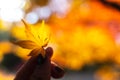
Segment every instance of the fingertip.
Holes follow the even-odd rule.
[[[46,56],[50,57],[51,58],[53,54],[53,49],[50,47],[49,46],[46,50]]]

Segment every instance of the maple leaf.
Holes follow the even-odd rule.
[[[46,47],[48,43],[50,38],[50,34],[48,30],[46,32],[46,30],[45,26],[44,21],[42,21],[41,26],[33,26],[28,24],[23,20],[21,21],[24,23],[25,27],[25,32],[28,39],[29,40],[22,40],[14,42],[14,44],[15,44],[23,48],[28,49],[32,49],[32,50],[29,54],[28,56],[35,56],[39,54],[42,54],[43,57],[45,57],[45,52],[44,47]]]

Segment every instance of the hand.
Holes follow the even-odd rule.
[[[49,47],[45,50],[46,52],[45,58],[43,58],[41,54],[37,56],[31,57],[19,70],[16,75],[14,80],[50,80],[51,75],[53,78],[59,78],[63,77],[64,73],[64,70],[57,65],[52,62],[51,63],[51,58],[53,54],[53,51],[51,47]]]

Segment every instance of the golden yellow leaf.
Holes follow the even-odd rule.
[[[14,44],[18,45],[23,48],[30,49],[34,49],[38,47],[39,47],[35,42],[28,40],[22,40],[20,41],[14,42]]]
[[[42,22],[40,26],[35,26],[29,25],[23,20],[21,21],[24,23],[25,27],[25,31],[28,38],[33,41],[40,46],[43,47],[47,46],[47,45],[49,41],[50,35],[49,31],[45,28],[44,19]]]
[[[33,49],[32,50],[29,54],[28,56],[35,56],[39,54],[42,54],[43,57],[45,57],[45,52],[44,47],[48,45],[46,44],[48,44],[50,35],[49,36],[49,32],[45,27],[44,22],[43,20],[40,26],[35,26],[27,24],[24,20],[21,21],[24,23],[25,27],[25,31],[28,38],[27,40],[23,40],[15,42],[13,43],[17,45],[18,45],[23,48],[29,49]]]

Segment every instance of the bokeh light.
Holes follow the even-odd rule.
[[[23,8],[25,4],[25,0],[3,0],[5,1],[1,0],[0,1],[0,18],[5,21],[12,22],[19,21],[23,18],[24,14],[23,10],[21,9]],[[16,15],[16,13],[17,13],[17,14]]]

